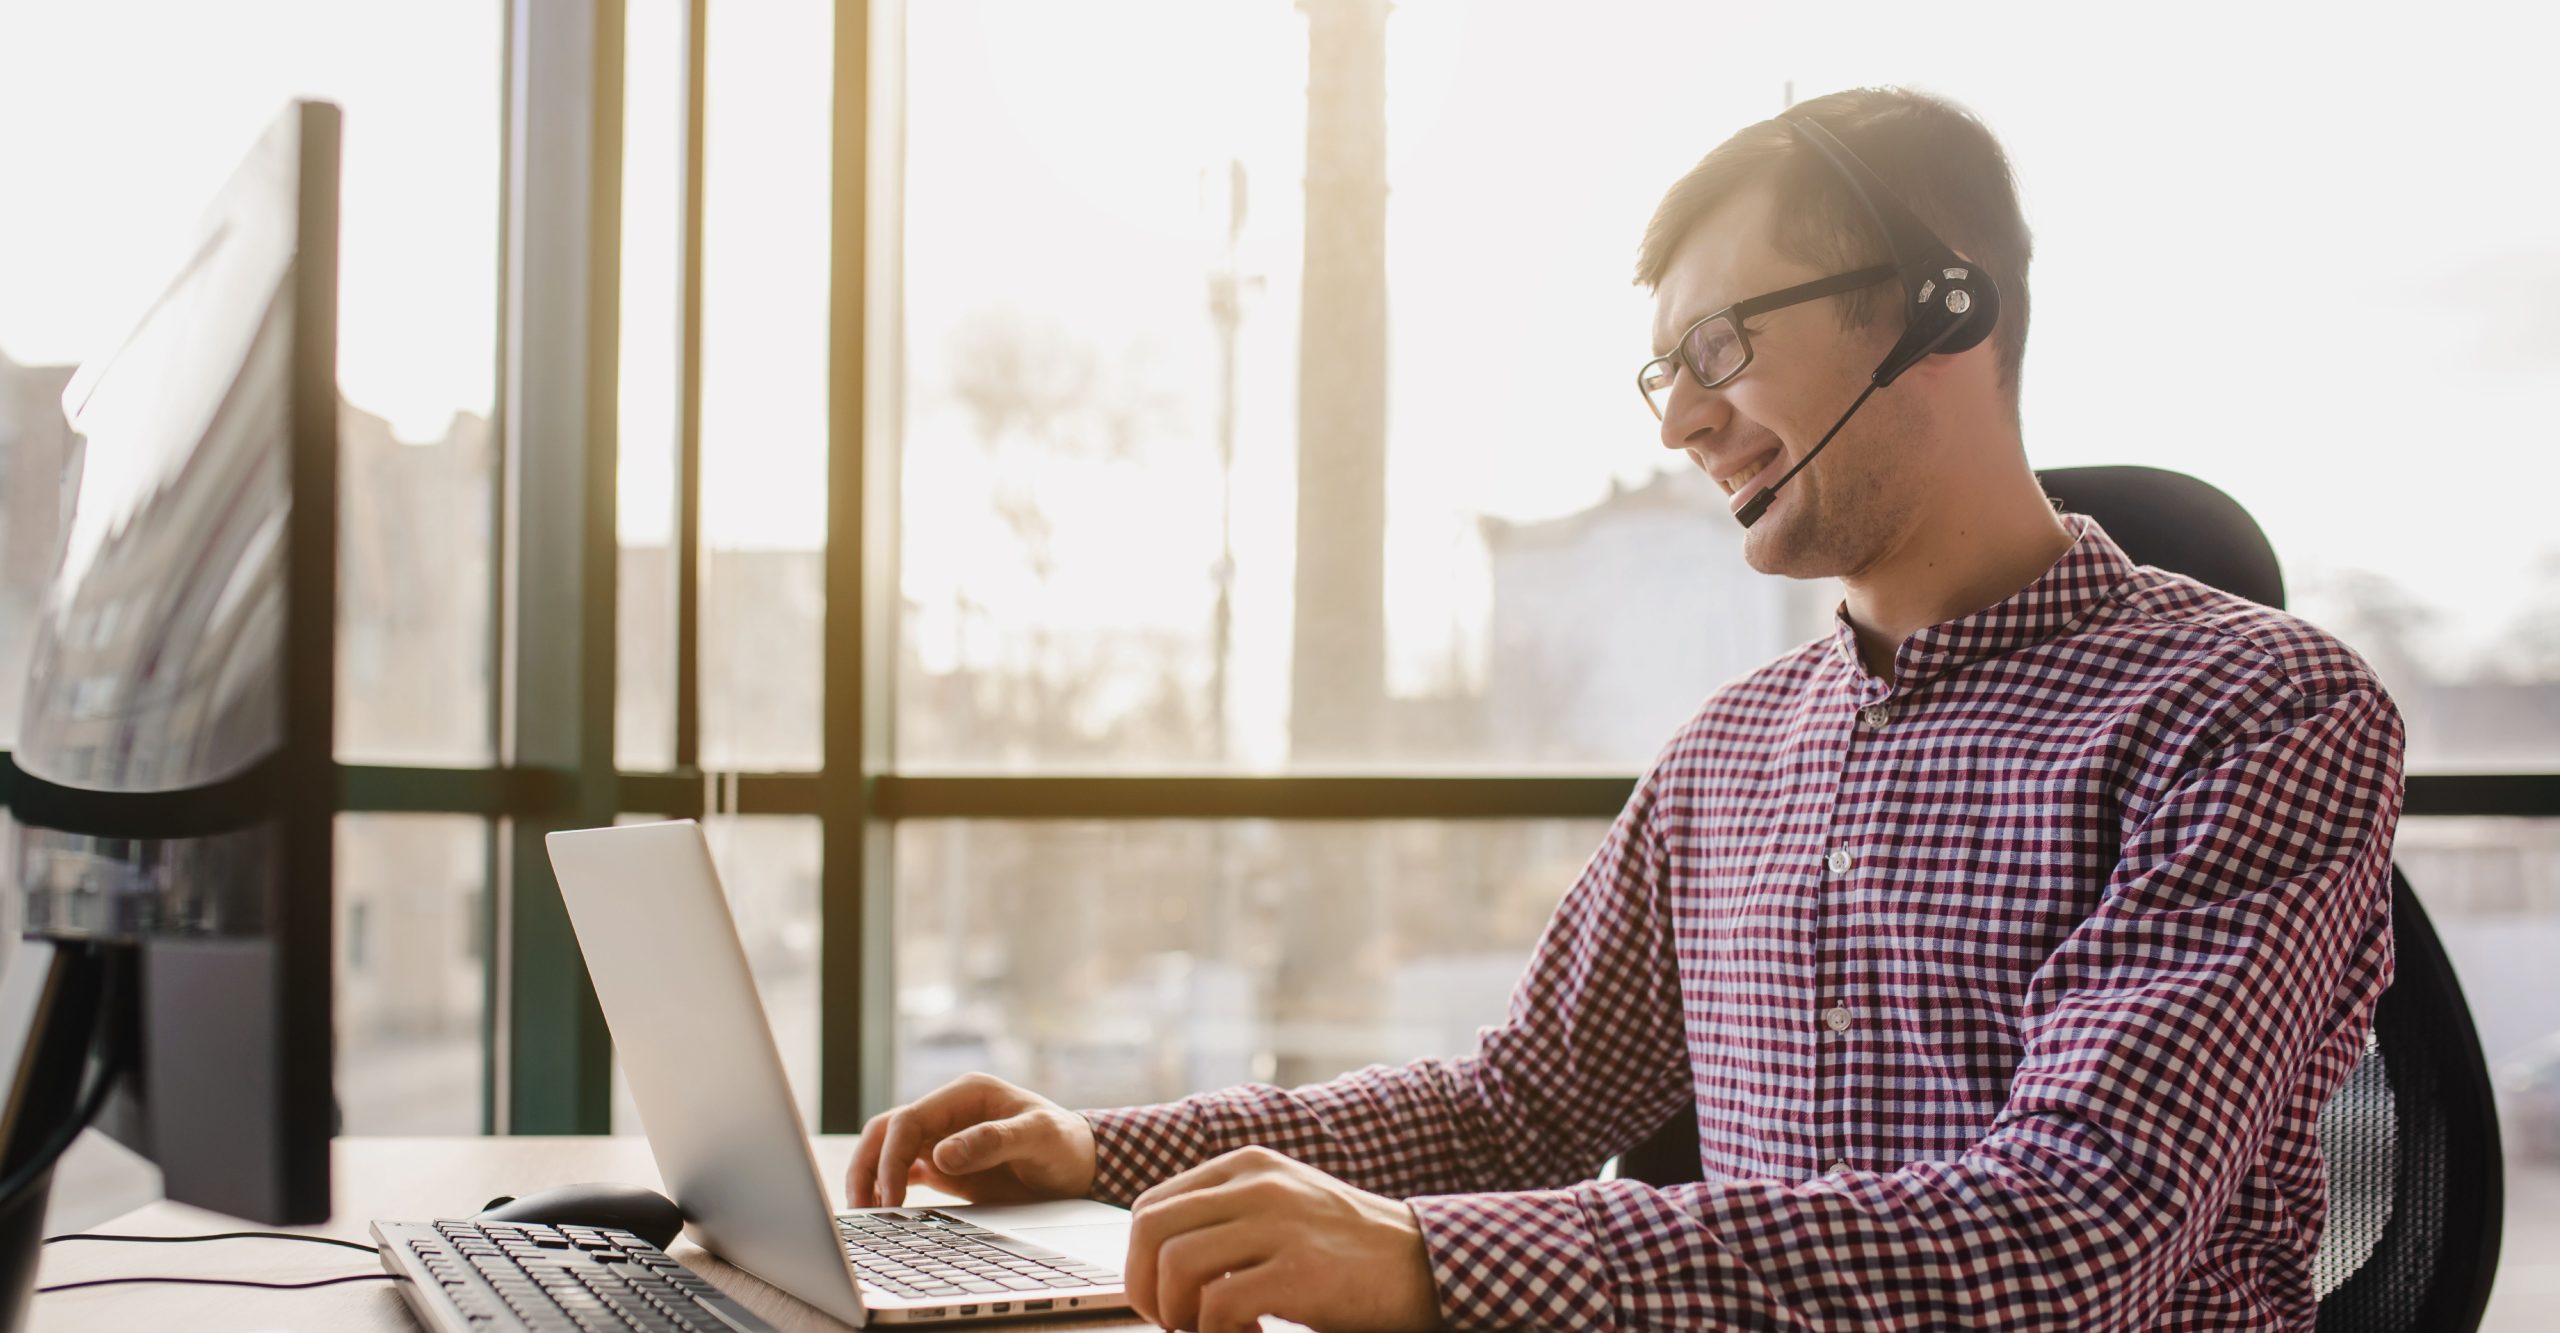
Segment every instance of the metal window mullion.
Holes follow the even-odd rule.
[[[879,775],[873,782],[873,812],[883,819],[1088,819],[1271,819],[1304,820],[1612,818],[1622,809],[1638,779],[1630,775],[1558,776],[1338,776],[1334,775],[1060,776],[902,775]]]
[[[680,287],[678,312],[680,329],[678,431],[676,470],[677,521],[673,553],[676,641],[673,768],[695,770],[700,763],[699,630],[700,578],[705,558],[700,535],[703,252],[707,20],[708,0],[688,0],[682,35],[684,121],[679,234]]]
[[[849,1132],[888,1101],[892,1045],[890,827],[870,809],[870,778],[889,766],[893,712],[891,685],[897,580],[896,350],[899,318],[897,238],[902,17],[895,0],[838,0],[834,6],[828,328],[828,519],[824,577],[823,764],[817,781],[821,834],[821,1132]]]
[[[1609,818],[1621,808],[1637,780],[1633,775],[1143,775],[875,774],[871,783],[871,811],[877,819],[1318,819]],[[2438,774],[2408,776],[2404,813],[2413,816],[2560,817],[2560,773]]]
[[[920,819],[1520,818],[1576,818],[1613,815],[1637,781],[1635,775],[1124,775],[906,774],[872,771],[864,810],[873,821]],[[566,810],[576,793],[557,771],[531,768],[451,768],[342,764],[337,771],[340,810],[352,813],[455,813],[497,818],[535,818]],[[2560,818],[2560,772],[2475,774],[2435,773],[2408,776],[2405,816]],[[816,816],[822,812],[823,775],[811,772],[757,772],[737,775],[739,814]],[[704,811],[699,771],[621,773],[617,782],[621,812],[698,818]],[[0,797],[14,768],[0,750]]]
[[[495,246],[496,271],[490,275],[499,296],[494,312],[493,349],[492,459],[486,529],[490,534],[485,632],[490,671],[484,722],[484,741],[494,761],[506,753],[507,687],[500,665],[505,641],[508,488],[505,460],[511,448],[503,406],[508,397],[510,355],[508,303],[515,69],[515,0],[509,0],[501,9],[497,38],[501,47],[500,116],[497,129],[498,199]],[[504,813],[482,821],[483,885],[474,929],[480,933],[482,973],[480,1133],[501,1133],[506,1079],[501,904],[506,878]],[[339,778],[341,810],[348,809],[354,794],[344,765]]]
[[[615,474],[624,12],[621,0],[545,0],[511,7],[504,421],[507,494],[501,762],[508,768],[555,774],[564,787],[545,809],[506,821],[502,885],[503,1133],[596,1133],[610,1128],[610,1043],[544,852],[543,836],[554,829],[608,823],[616,812],[613,715],[618,548]]]

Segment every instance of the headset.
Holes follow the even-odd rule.
[[[1778,118],[1799,141],[1817,152],[1838,171],[1885,238],[1890,261],[1905,292],[1906,328],[1872,373],[1870,384],[1812,451],[1737,511],[1738,520],[1748,529],[1762,516],[1781,488],[1817,456],[1872,392],[1889,385],[1926,355],[1959,353],[1978,345],[1996,327],[2000,306],[1998,286],[1989,271],[1960,257],[1921,222],[1861,159],[1827,129],[1803,114],[1783,113]]]

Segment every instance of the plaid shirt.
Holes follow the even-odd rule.
[[[1415,1209],[1446,1319],[1461,1325],[1805,1329],[2311,1329],[2326,1192],[2317,1113],[2365,1049],[2374,1002],[2391,977],[2388,866],[2401,797],[2402,721],[2362,659],[2302,621],[2130,560],[2093,520],[2066,514],[2077,541],[2043,576],[1999,605],[1917,632],[1897,648],[1891,684],[1864,671],[1849,624],[1717,690],[1663,751],[1545,931],[1504,1020],[1467,1056],[1369,1068],[1296,1090],[1250,1085],[1160,1106],[1095,1112],[1099,1197],[1126,1201],[1155,1181],[1236,1147],[1260,1143]],[[1604,1161],[1694,1104],[1706,1180],[1672,1188],[1592,1178]]]

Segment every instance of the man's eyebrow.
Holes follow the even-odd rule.
[[[1681,334],[1709,315],[1726,308],[1732,303],[1728,302],[1707,306],[1692,313],[1685,313],[1673,327]],[[1657,359],[1670,353],[1670,349],[1663,347],[1657,336],[1653,344],[1653,356]]]

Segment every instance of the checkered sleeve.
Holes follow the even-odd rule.
[[[1550,922],[1499,1026],[1483,1029],[1472,1055],[1361,1069],[1326,1082],[1290,1089],[1250,1084],[1156,1106],[1087,1111],[1097,1147],[1096,1199],[1125,1203],[1159,1181],[1239,1147],[1264,1145],[1369,1191],[1394,1196],[1544,1188],[1583,1178],[1687,1103],[1689,1082],[1664,897],[1666,850],[1654,822],[1661,767],[1643,781]]]
[[[1623,1179],[1524,1193],[1414,1199],[1445,1314],[1458,1326],[2116,1330],[2146,1327],[2196,1261],[2253,1171],[2293,1172],[2282,1188],[2317,1191],[2318,1162],[2266,1163],[2274,1121],[2317,1107],[2351,1070],[2390,972],[2389,863],[2401,796],[2401,722],[2387,697],[2368,685],[2314,697],[2287,689],[2206,743],[2136,811],[2098,906],[2036,972],[2023,1006],[2024,1057],[1990,1132],[1957,1158],[1791,1180],[1722,1179],[1660,1190]],[[2307,1328],[2307,1310],[2239,1311],[2235,1325]]]

